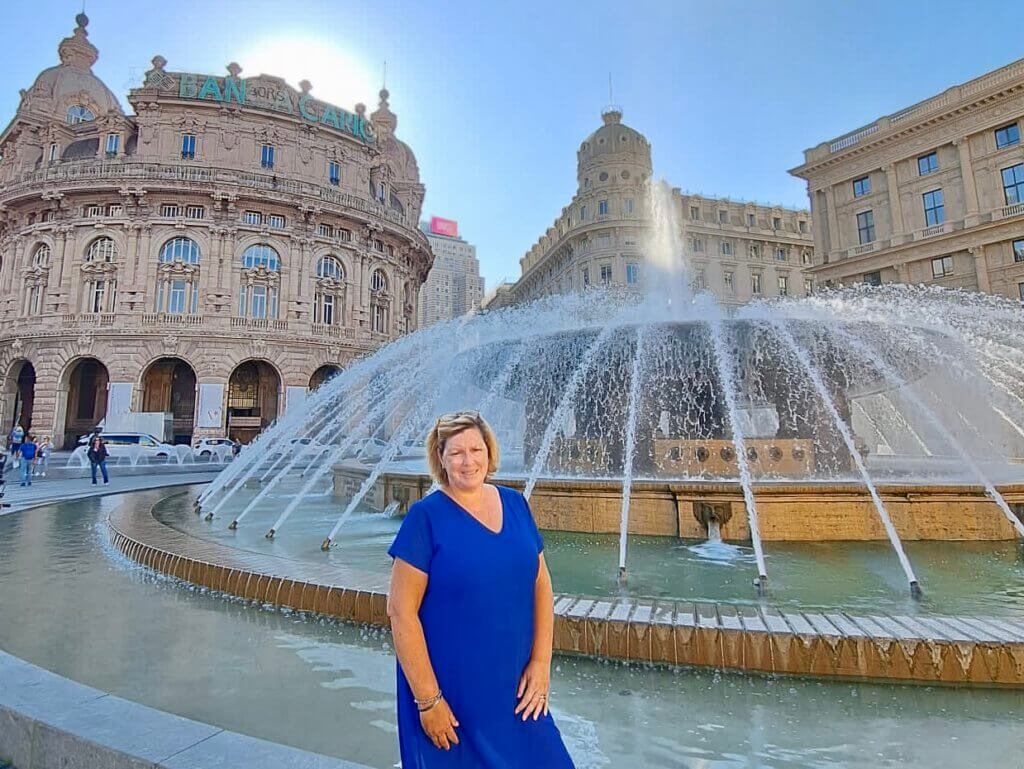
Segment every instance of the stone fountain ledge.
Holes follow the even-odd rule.
[[[18,769],[223,769],[370,769],[364,765],[316,754],[232,732],[144,706],[70,680],[0,651],[0,768],[8,761]]]
[[[554,648],[561,653],[591,655],[637,661],[842,679],[875,679],[908,682],[1024,687],[1024,619],[886,616],[855,616],[839,612],[814,613],[779,610],[769,607],[555,595]],[[372,625],[386,626],[387,578],[351,569],[246,551],[195,537],[159,522],[148,509],[134,509],[126,502],[109,515],[108,523],[113,544],[128,557],[148,567],[186,581],[246,599]]]

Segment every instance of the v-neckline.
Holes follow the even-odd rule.
[[[499,536],[504,531],[505,515],[504,500],[499,486],[495,486],[498,495],[501,512],[501,524],[498,530],[493,530],[485,524],[450,495],[442,489],[438,489],[438,493],[442,494],[446,498],[457,508],[490,535],[495,536]]]

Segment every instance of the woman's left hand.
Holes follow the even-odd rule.
[[[524,670],[519,683],[517,694],[519,701],[515,710],[516,715],[522,713],[522,720],[526,720],[531,714],[535,721],[542,715],[546,716],[548,712],[548,700],[550,685],[550,663],[531,658]]]

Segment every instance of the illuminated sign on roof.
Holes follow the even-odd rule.
[[[432,216],[430,222],[430,233],[453,238],[458,238],[458,226],[457,221],[445,219],[440,217]]]

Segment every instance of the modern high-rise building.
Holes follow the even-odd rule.
[[[809,271],[821,283],[931,283],[1024,299],[1024,145],[1020,142],[1024,121],[1024,63],[1021,59],[805,151],[805,162],[789,172],[807,181],[814,223],[816,261]]]
[[[433,266],[419,292],[418,325],[422,328],[441,321],[453,319],[479,307],[484,296],[485,284],[480,272],[475,246],[459,237],[457,222],[435,216],[428,222],[421,222],[421,229],[425,234],[434,254]]]
[[[577,191],[569,205],[520,261],[521,279],[487,305],[491,308],[532,300],[544,295],[580,291],[596,285],[639,287],[643,281],[645,245],[653,228],[647,196],[652,169],[650,144],[642,134],[621,122],[621,109],[612,106],[603,111],[603,125],[583,141],[578,150]],[[723,304],[738,305],[755,298],[788,295],[801,296],[814,290],[803,270],[813,262],[810,212],[682,193],[676,188],[672,193],[672,205],[677,206],[678,235],[691,269],[689,277],[695,289],[711,291]]]

